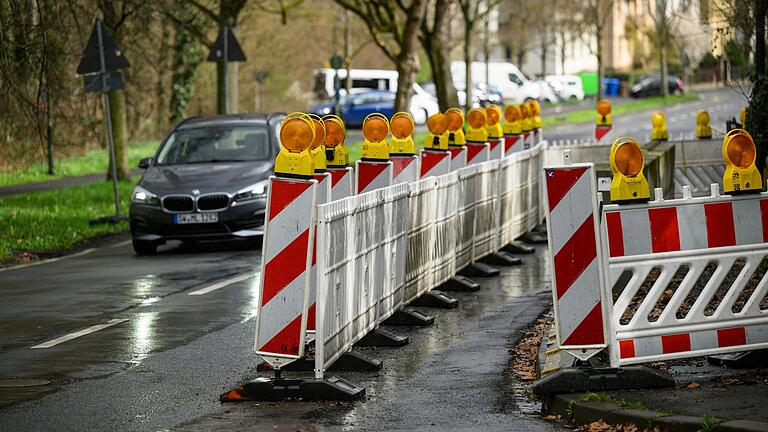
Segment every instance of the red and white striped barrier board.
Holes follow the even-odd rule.
[[[262,253],[263,257],[261,273],[259,302],[257,307],[255,351],[267,362],[277,368],[303,356],[306,328],[310,278],[309,270],[313,256],[317,184],[316,180],[299,180],[279,178],[272,176],[269,184]]]
[[[391,161],[368,161],[360,160],[356,162],[355,177],[355,188],[356,194],[360,194],[372,191],[378,189],[391,186],[393,178],[393,165]]]
[[[353,195],[354,180],[354,176],[352,167],[339,167],[341,168],[328,167],[327,171],[331,176],[331,200],[334,201]]]
[[[316,262],[316,243],[313,241],[313,253],[310,270],[309,298],[307,312],[307,332],[314,332],[316,328],[316,293],[317,285]],[[315,173],[314,178],[317,182],[316,205],[321,205],[330,201],[331,197],[331,187],[332,177],[330,173]]]
[[[451,154],[451,171],[456,171],[466,166],[467,164],[467,150],[466,146],[449,146],[449,151]]]
[[[490,145],[486,142],[487,143],[471,142],[467,142],[466,146],[467,150],[467,165],[482,163],[490,160]]]
[[[610,257],[630,256],[666,252],[687,251],[699,249],[757,244],[768,241],[768,199],[749,199],[718,202],[692,201],[673,206],[665,206],[663,202],[635,208],[616,207],[606,211],[606,218]]]
[[[598,232],[598,217],[595,174],[593,164],[576,164],[568,166],[545,167],[544,198],[550,250],[550,263],[553,275],[553,298],[559,346],[580,359],[585,359],[607,346],[603,322],[604,310],[601,298],[603,282]]]
[[[393,164],[393,179],[392,184],[407,183],[413,182],[418,180],[420,172],[420,161],[418,155],[392,155],[390,158]]]
[[[598,142],[610,132],[612,128],[611,126],[596,126],[595,131],[595,140]]]
[[[490,159],[501,159],[504,155],[504,146],[502,143],[503,138],[489,138],[488,143],[489,143]]]
[[[437,176],[449,173],[451,169],[451,154],[449,151],[441,150],[421,150],[421,165],[420,178],[423,178],[431,176]]]
[[[523,149],[527,149],[531,148],[532,144],[532,134],[529,132],[524,132],[522,133]]]
[[[519,135],[504,135],[504,155],[508,156],[523,149],[522,136],[518,134]]]

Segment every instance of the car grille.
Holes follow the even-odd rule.
[[[168,196],[163,198],[163,207],[167,210],[173,212],[188,212],[193,210],[193,201],[192,197],[186,196]]]
[[[213,195],[206,195],[202,196],[197,199],[197,203],[198,209],[204,211],[224,209],[229,205],[229,196],[222,194],[215,194]]]

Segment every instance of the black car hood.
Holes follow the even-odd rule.
[[[195,164],[158,166],[151,166],[143,176],[140,185],[151,192],[161,196],[168,194],[191,194],[193,190],[198,190],[200,194],[223,192],[233,194],[240,190],[261,180],[267,179],[272,172],[274,165],[272,161],[255,161],[257,162]]]

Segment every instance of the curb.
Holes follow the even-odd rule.
[[[688,432],[693,432],[704,430],[723,432],[768,432],[768,423],[748,420],[725,420],[713,425],[705,426],[706,422],[711,420],[695,416],[678,415],[650,410],[643,410],[622,408],[619,404],[605,401],[583,401],[580,394],[562,394],[553,396],[545,403],[544,409],[548,414],[559,415],[563,418],[578,425],[587,424],[600,420],[612,425],[622,425],[633,424],[640,428],[647,428],[658,427],[664,430]]]

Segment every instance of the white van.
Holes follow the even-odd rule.
[[[527,79],[514,64],[508,62],[498,61],[489,61],[488,68],[489,85],[498,89],[506,102],[519,103],[529,100],[541,98],[541,89],[537,84]],[[462,61],[455,61],[451,63],[451,72],[454,85],[457,89],[464,89],[466,82],[465,63]],[[485,82],[486,76],[486,62],[472,62],[472,78],[473,84],[480,84]]]

